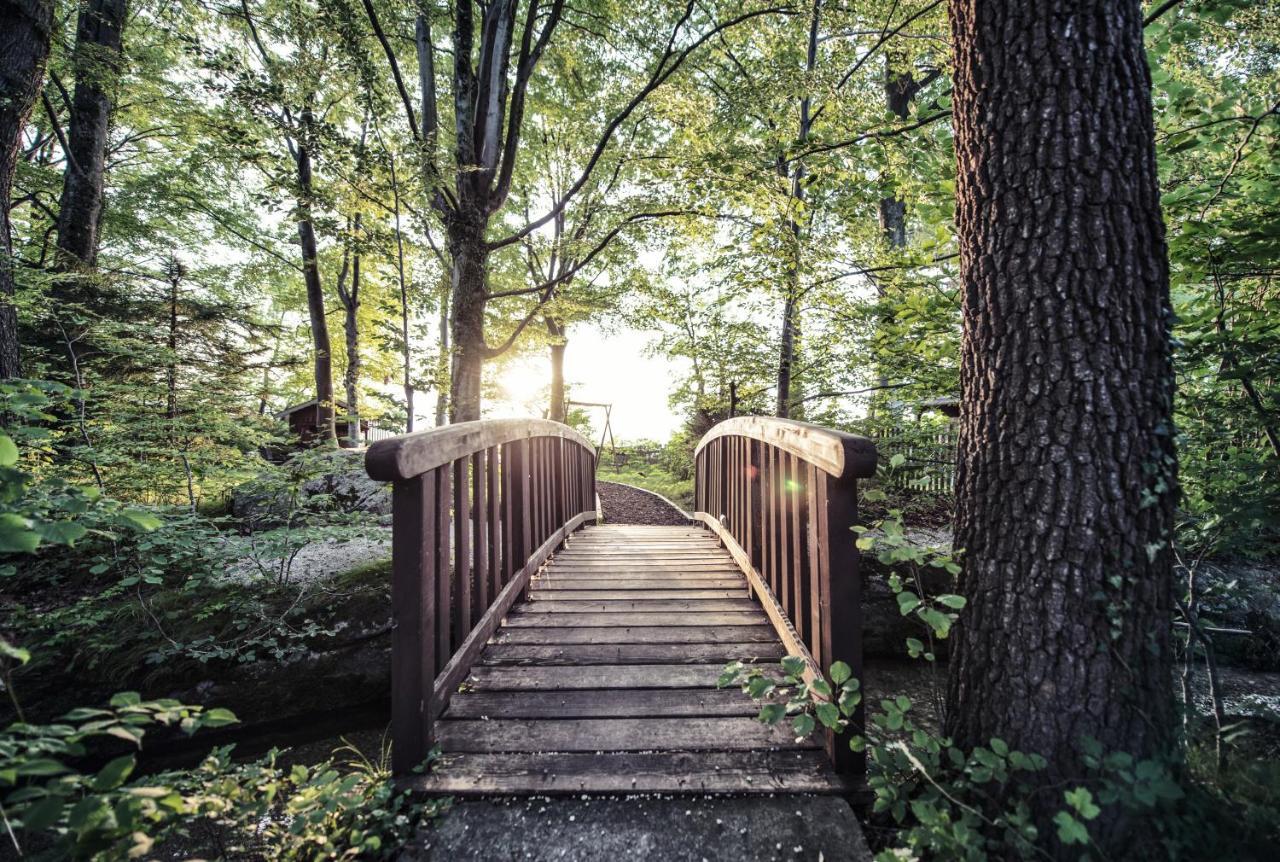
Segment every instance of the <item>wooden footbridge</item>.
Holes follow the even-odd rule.
[[[861,608],[855,544],[856,480],[874,473],[875,447],[866,439],[787,420],[752,417],[727,420],[713,428],[696,449],[695,511],[688,527],[652,527],[600,524],[594,487],[595,449],[568,426],[538,419],[470,422],[379,441],[366,454],[369,475],[393,485],[393,769],[406,784],[424,792],[472,795],[664,792],[852,792],[860,788],[864,764],[841,737],[796,740],[786,724],[772,728],[754,719],[759,707],[738,689],[715,687],[726,662],[777,662],[787,654],[803,657],[811,676],[839,659],[861,670]],[[424,770],[421,766],[437,744],[443,754]]]

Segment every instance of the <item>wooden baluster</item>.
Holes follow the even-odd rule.
[[[393,485],[392,582],[392,707],[393,771],[400,776],[408,774],[425,759],[434,742],[431,702],[436,669],[436,648],[433,631],[436,613],[435,501],[435,476],[429,473],[415,478],[398,481]]]
[[[762,482],[760,472],[759,443],[753,439],[746,438],[749,468],[748,472],[749,486],[747,498],[747,544],[745,549],[753,567],[759,572],[762,566],[761,557],[762,540],[761,535],[761,521],[760,490]]]
[[[801,528],[802,503],[804,499],[802,463],[794,454],[787,453],[790,481],[788,492],[790,514],[789,545],[788,553],[791,559],[790,571],[792,586],[792,596],[790,617],[799,634],[803,629],[806,616],[805,597],[805,582],[803,569],[804,557],[803,551],[804,535]]]
[[[532,542],[533,514],[536,502],[533,498],[531,485],[534,466],[533,448],[534,440],[524,440],[519,443],[519,455],[522,466],[519,477],[520,499],[521,507],[517,514],[521,532],[520,552],[516,564],[518,570],[524,567],[536,547]]]
[[[499,481],[500,471],[498,447],[490,447],[486,453],[487,496],[488,500],[489,560],[491,594],[495,599],[504,585],[502,577],[503,566],[502,553],[502,544],[503,526],[501,520],[500,485]]]
[[[436,607],[436,650],[435,654],[436,674],[440,671],[452,656],[451,620],[452,616],[451,594],[452,572],[450,541],[451,466],[446,464],[434,469],[436,498],[432,507],[436,521],[435,531],[436,577],[437,594]]]
[[[858,553],[851,528],[856,522],[856,479],[838,480],[827,475],[821,483],[817,503],[819,508],[820,564],[818,568],[822,669],[827,672],[831,663],[842,661],[849,665],[855,677],[862,680],[862,626],[861,583],[858,571]],[[861,773],[865,768],[865,754],[851,751],[848,746],[848,736],[863,730],[863,712],[860,707],[850,724],[849,730],[839,736],[827,731],[826,749],[836,771],[842,773]]]
[[[820,563],[820,512],[818,503],[819,483],[825,483],[826,475],[811,465],[807,465],[805,489],[807,514],[806,521],[806,536],[808,548],[808,560],[809,576],[807,585],[809,614],[805,641],[813,657],[820,667],[825,667],[823,655],[821,651],[821,604],[818,592],[820,581],[818,575]]]
[[[472,509],[475,515],[473,545],[475,550],[474,569],[475,592],[477,600],[469,626],[473,628],[488,607],[491,601],[489,567],[489,528],[488,515],[489,511],[487,498],[488,484],[486,472],[487,458],[484,450],[471,455],[472,484]]]
[[[471,575],[472,553],[471,528],[471,511],[469,503],[469,492],[468,457],[463,457],[453,462],[453,515],[454,535],[453,558],[454,582],[454,608],[452,650],[456,650],[469,633],[473,623],[472,608],[473,587]]]

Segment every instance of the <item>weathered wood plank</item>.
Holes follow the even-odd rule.
[[[504,630],[528,627],[626,626],[656,627],[769,625],[769,620],[762,610],[757,608],[748,610],[718,611],[691,611],[675,614],[668,611],[652,612],[637,612],[633,611],[568,613],[556,611],[543,613],[527,610],[508,616]]]
[[[514,628],[503,628],[493,636],[492,644],[603,644],[634,643],[679,643],[766,642],[777,641],[772,627],[765,622],[758,625],[667,626],[557,626]]]
[[[444,719],[635,718],[689,716],[714,717],[755,716],[759,710],[759,705],[735,688],[719,690],[651,690],[639,689],[527,692],[476,692],[461,694],[455,697]]]
[[[442,720],[437,725],[437,738],[442,750],[452,752],[559,752],[793,749],[815,748],[817,744],[808,739],[798,742],[787,726],[767,726],[753,718],[739,717],[692,718],[497,720]]]
[[[507,621],[522,615],[553,612],[574,614],[589,613],[621,613],[630,612],[665,613],[702,612],[725,612],[758,610],[760,606],[748,597],[728,599],[644,600],[631,599],[607,600],[591,602],[583,601],[560,602],[556,601],[540,601],[535,605],[523,604],[512,609]]]
[[[546,573],[550,575],[582,577],[586,576],[593,577],[615,578],[680,576],[709,577],[723,577],[728,573],[742,578],[740,570],[736,567],[699,568],[695,569],[679,567],[667,568],[597,567],[590,568],[568,567],[553,564],[546,569]]]
[[[820,752],[802,751],[725,752],[593,753],[524,754],[444,754],[432,773],[405,779],[401,785],[416,792],[468,796],[500,794],[557,795],[576,793],[775,793],[862,794],[866,786],[830,773]]]
[[[741,589],[691,590],[668,589],[639,591],[631,590],[578,590],[550,589],[530,590],[530,601],[549,600],[585,600],[592,601],[604,599],[628,599],[642,597],[647,600],[668,599],[714,599],[739,598],[747,595],[745,584]]]
[[[634,664],[699,664],[714,663],[720,665],[733,661],[752,663],[780,661],[786,654],[781,644],[775,641],[751,643],[713,643],[691,644],[684,643],[602,644],[495,644],[488,647],[482,657],[482,663],[492,665],[611,665]]]
[[[556,689],[606,689],[629,688],[669,689],[682,688],[714,688],[723,668],[721,663],[700,665],[625,665],[590,667],[548,667],[516,668],[475,666],[467,679],[473,690],[488,690],[534,691]]]
[[[690,576],[684,577],[673,576],[660,578],[649,578],[637,577],[621,579],[603,579],[586,576],[580,577],[551,574],[543,574],[531,584],[532,589],[605,590],[633,590],[726,589],[745,588],[745,581],[740,577],[703,578]]]

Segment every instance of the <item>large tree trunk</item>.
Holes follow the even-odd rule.
[[[1033,798],[1043,834],[1053,834],[1046,817],[1062,806],[1061,787],[1084,774],[1080,740],[1093,737],[1106,749],[1143,758],[1165,754],[1172,743],[1170,548],[1177,485],[1173,440],[1168,266],[1157,184],[1149,74],[1142,46],[1142,15],[1137,0],[995,0],[986,3],[952,2],[958,226],[963,294],[962,405],[955,545],[965,549],[962,589],[968,603],[957,629],[951,662],[946,732],[964,747],[986,745],[994,737],[1048,759],[1043,792]],[[1109,810],[1095,824],[1103,841],[1121,849],[1140,827]]]
[[[299,192],[298,209],[298,230],[303,261],[303,271],[313,348],[313,368],[317,406],[317,442],[323,445],[337,445],[334,411],[334,394],[330,338],[326,320],[324,291],[319,268],[317,242],[311,213],[312,199],[312,166],[309,145],[309,130],[312,120],[310,110],[303,110],[302,115],[304,134],[296,146],[296,161]]]
[[[551,420],[563,423],[566,419],[564,362],[567,345],[566,334],[567,327],[553,318],[547,316],[546,324],[550,338],[551,382],[548,416]]]
[[[103,202],[105,159],[113,89],[119,71],[123,28],[127,10],[127,0],[88,0],[79,13],[74,62],[76,79],[68,133],[68,152],[58,217],[58,248],[61,256],[60,265],[67,269],[92,269],[97,261],[99,225]]]
[[[449,244],[452,261],[452,327],[451,422],[478,420],[480,416],[482,370],[487,351],[484,335],[485,306],[487,299],[487,260],[489,251],[485,241],[482,219],[467,219],[463,216],[451,221],[449,228]]]
[[[21,377],[16,311],[12,303],[15,290],[10,218],[10,200],[23,130],[41,88],[51,40],[52,0],[0,0],[0,380]]]

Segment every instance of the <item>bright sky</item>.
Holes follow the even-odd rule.
[[[646,355],[645,347],[654,340],[654,334],[631,330],[621,330],[607,334],[589,323],[570,328],[565,364],[565,374],[571,400],[612,403],[612,429],[617,442],[650,439],[665,442],[683,421],[670,408],[667,400],[678,376],[685,372],[682,365],[664,357]],[[546,408],[545,399],[550,379],[550,360],[546,349],[515,359],[503,368],[501,380],[506,397],[488,401],[485,411],[486,418],[542,416]],[[590,411],[597,436],[603,429],[603,410],[597,408]]]

